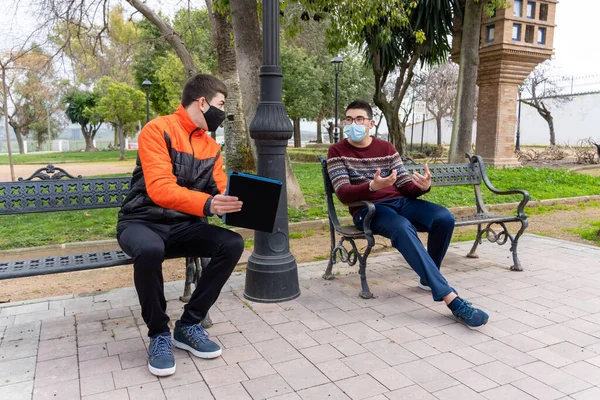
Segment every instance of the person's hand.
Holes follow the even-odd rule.
[[[413,175],[413,181],[417,187],[418,186],[422,191],[425,191],[429,189],[431,185],[431,174],[427,164],[425,164],[424,167],[424,175],[419,174],[421,173],[415,172]]]
[[[371,189],[375,191],[388,187],[394,184],[397,178],[397,173],[395,169],[392,172],[388,177],[384,178],[381,177],[381,170],[377,169],[376,173],[375,173],[373,181],[371,184]]]
[[[233,196],[228,196],[219,194],[214,196],[210,206],[210,211],[212,214],[223,215],[228,213],[239,212],[242,208],[243,203],[237,197]]]

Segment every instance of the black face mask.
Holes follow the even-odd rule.
[[[204,117],[207,124],[208,131],[213,132],[217,130],[217,129],[223,122],[226,118],[226,113],[218,108],[211,105],[208,111],[203,112]]]

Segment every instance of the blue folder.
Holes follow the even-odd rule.
[[[227,188],[225,194],[238,197],[243,203],[242,210],[238,212],[223,215],[223,221],[228,225],[246,228],[271,233],[273,229],[281,192],[283,185],[281,181],[274,179],[256,175],[241,172],[229,171]]]

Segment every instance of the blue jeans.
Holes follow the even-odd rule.
[[[450,243],[454,228],[454,217],[446,208],[424,200],[405,198],[385,199],[375,204],[376,211],[370,225],[373,233],[390,239],[393,247],[397,249],[425,284],[431,288],[434,301],[440,301],[447,295],[454,291],[440,272],[440,267]],[[354,215],[354,223],[359,229],[363,229],[363,220],[368,208],[365,207]],[[418,236],[417,232],[428,232],[427,250],[423,245]]]

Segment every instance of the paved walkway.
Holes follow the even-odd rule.
[[[491,313],[490,322],[481,331],[472,331],[455,321],[445,306],[433,302],[428,294],[416,287],[415,275],[397,254],[391,253],[369,259],[369,277],[376,299],[364,300],[357,297],[359,280],[354,268],[342,268],[338,279],[331,281],[320,280],[325,261],[300,265],[302,296],[294,301],[278,304],[255,304],[242,300],[243,274],[235,275],[210,314],[215,324],[209,331],[224,347],[222,358],[202,361],[177,350],[177,374],[159,380],[146,370],[146,336],[133,287],[95,295],[37,300],[33,302],[3,304],[0,309],[0,399],[215,399],[276,399],[281,400],[338,399],[401,400],[414,399],[513,399],[600,399],[600,249],[526,234],[520,246],[525,273],[510,272],[508,247],[485,243],[480,249],[481,259],[464,259],[470,243],[453,244],[442,270],[461,295]],[[182,282],[166,283],[170,315],[177,317],[183,305],[177,299],[182,290]]]

